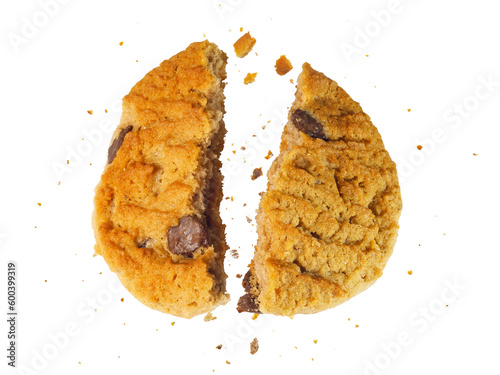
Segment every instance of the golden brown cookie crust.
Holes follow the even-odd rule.
[[[223,262],[226,249],[224,227],[219,216],[219,206],[222,195],[222,179],[219,158],[226,130],[222,118],[224,111],[223,81],[226,77],[225,68],[227,57],[215,44],[205,41],[192,44],[184,51],[163,62],[137,83],[123,100],[123,115],[112,140],[123,138],[123,142],[116,152],[116,156],[110,151],[110,160],[96,189],[93,220],[96,239],[95,252],[102,256],[124,285],[139,301],[156,310],[187,318],[208,312],[230,300],[225,288],[226,275],[223,270]],[[168,236],[172,228],[178,227],[186,217],[198,226],[198,235],[202,237],[196,250],[183,253],[174,250]]]
[[[261,201],[257,216],[258,244],[250,270],[252,277],[244,302],[248,304],[249,297],[253,298],[260,312],[288,316],[300,313],[316,313],[344,302],[372,285],[381,275],[395,244],[398,230],[398,221],[402,206],[396,168],[384,146],[380,135],[370,119],[338,84],[313,69],[306,62],[298,79],[298,89],[282,138],[281,151],[268,172],[268,188]]]

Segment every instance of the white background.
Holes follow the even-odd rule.
[[[61,1],[44,10],[43,1],[2,1],[0,8],[0,105],[2,115],[0,145],[0,312],[0,373],[63,374],[179,374],[251,374],[276,372],[295,374],[448,374],[497,373],[500,334],[498,291],[499,236],[499,131],[500,66],[498,3],[493,1],[310,1],[306,2],[233,0],[177,1]],[[205,36],[229,54],[225,118],[228,130],[224,153],[225,197],[221,210],[230,247],[239,251],[239,260],[228,255],[226,264],[231,302],[215,311],[216,320],[205,323],[202,316],[187,321],[145,308],[120,287],[101,257],[93,257],[94,238],[90,223],[93,194],[104,165],[112,131],[119,121],[121,99],[151,68]],[[316,315],[287,318],[238,314],[234,307],[243,290],[235,274],[245,272],[256,242],[254,218],[260,191],[265,190],[266,176],[251,182],[251,170],[261,166],[265,172],[274,158],[264,159],[270,149],[276,157],[282,128],[295,90],[295,81],[305,60],[336,81],[370,114],[399,169],[404,206],[398,243],[382,277],[372,288],[339,307]],[[8,260],[16,261],[18,272],[18,314],[17,370],[7,368],[6,268]],[[254,50],[244,59],[236,59],[232,45],[241,36],[240,27],[258,39]],[[285,53],[295,68],[283,78],[274,73],[274,62]],[[261,348],[253,357],[249,352],[249,342],[257,336]],[[242,78],[249,72],[259,72],[255,83],[245,86]],[[25,25],[34,21],[36,30]]]

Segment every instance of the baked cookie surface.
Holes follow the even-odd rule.
[[[206,41],[192,44],[184,51],[163,62],[137,83],[123,100],[123,114],[108,151],[108,163],[96,189],[93,220],[96,242],[95,253],[101,255],[129,292],[145,305],[163,312],[187,318],[208,312],[229,300],[225,285],[226,275],[223,269],[224,256],[227,249],[223,225],[219,215],[219,206],[222,195],[222,179],[219,158],[226,130],[222,119],[224,112],[223,93],[227,56],[214,44]]]
[[[385,148],[379,133],[359,105],[335,82],[313,69],[306,62],[299,77],[295,101],[292,106],[282,137],[279,155],[273,163],[268,173],[268,189],[262,198],[257,214],[258,243],[249,271],[242,282],[247,294],[240,298],[237,310],[288,316],[303,313],[315,313],[338,305],[366,289],[380,277],[396,242],[399,218],[402,206],[396,167]]]

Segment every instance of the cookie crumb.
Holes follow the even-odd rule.
[[[61,181],[58,181],[58,185],[61,185]]]
[[[291,63],[287,58],[285,55],[281,55],[279,59],[276,60],[275,68],[278,75],[282,76],[286,74],[293,69],[293,67]]]
[[[243,32],[243,27],[240,27],[240,32]]]
[[[124,298],[121,298],[121,302],[124,302]]]
[[[257,338],[254,338],[250,344],[250,354],[254,355],[259,349],[259,344]]]
[[[420,145],[418,145],[416,146],[418,150],[422,150],[424,148]]]
[[[239,148],[242,150],[246,150],[246,147],[242,146]]]
[[[254,82],[257,75],[257,73],[248,73],[244,79],[244,84],[247,85]]]
[[[254,315],[253,313],[252,320],[256,320],[259,316],[258,312],[257,314],[256,312]]]
[[[259,192],[258,196],[259,195],[261,197],[266,193],[264,192]]]
[[[356,323],[355,328],[358,328],[360,326],[357,324]]]
[[[267,156],[265,156],[265,159],[268,160],[273,156],[273,152],[272,154],[271,150],[269,150]]]
[[[227,359],[226,362],[226,364],[230,365],[231,363],[231,361],[230,363]]]
[[[317,344],[318,340],[316,339],[312,341],[315,343],[313,344]]]
[[[36,203],[39,205],[37,206],[42,206],[42,204],[40,203]]]
[[[412,275],[412,270],[409,270],[408,273],[408,275]]]
[[[216,349],[221,350],[222,348],[222,344],[220,344],[216,346]]]
[[[252,49],[256,42],[256,39],[252,37],[251,36],[249,32],[245,34],[236,41],[233,46],[236,54],[238,58],[242,58],[246,56]]]
[[[477,153],[473,153],[473,156],[478,156],[478,154]]]
[[[230,251],[231,256],[235,259],[238,259],[239,257],[239,255],[236,249]]]
[[[88,110],[87,112],[91,115],[93,115],[93,110]]]
[[[241,278],[242,276],[242,274],[236,274],[236,278]]]
[[[121,46],[123,46],[123,41],[122,41],[118,44]]]
[[[207,322],[217,319],[217,317],[213,316],[211,312],[209,312],[209,313],[205,315],[204,320],[206,322]]]
[[[254,180],[258,178],[263,175],[262,168],[255,168],[251,177],[252,180]]]
[[[175,324],[175,322],[171,322],[171,326],[174,326]]]
[[[246,215],[246,219],[248,223],[251,223],[253,221],[247,216]]]
[[[408,112],[411,112],[411,109],[408,109]]]
[[[105,109],[105,113],[108,113],[108,111],[109,110]]]

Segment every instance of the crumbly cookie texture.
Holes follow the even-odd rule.
[[[159,311],[186,318],[209,312],[229,300],[225,285],[226,275],[223,269],[226,246],[224,228],[219,215],[219,206],[222,195],[222,183],[220,155],[226,130],[222,119],[224,112],[223,92],[227,57],[215,44],[205,41],[192,44],[184,51],[163,62],[137,83],[123,100],[123,111],[120,123],[114,134],[108,153],[108,163],[96,189],[93,220],[96,241],[95,252],[102,256],[131,294],[144,304]]]
[[[256,43],[256,39],[251,36],[249,32],[245,34],[236,41],[233,46],[236,54],[238,58],[242,58],[246,56],[251,51],[253,47]]]
[[[306,62],[298,79],[297,91],[282,138],[280,154],[273,163],[268,173],[269,182],[267,191],[263,196],[257,213],[258,243],[250,268],[242,283],[247,293],[239,299],[238,310],[288,316],[319,312],[344,302],[366,289],[380,277],[396,242],[399,218],[402,206],[396,167],[385,148],[379,133],[361,107],[335,82],[313,69]]]
[[[287,74],[287,73],[293,69],[293,67],[291,63],[285,55],[281,55],[279,59],[276,60],[275,68],[278,75],[282,76]]]

